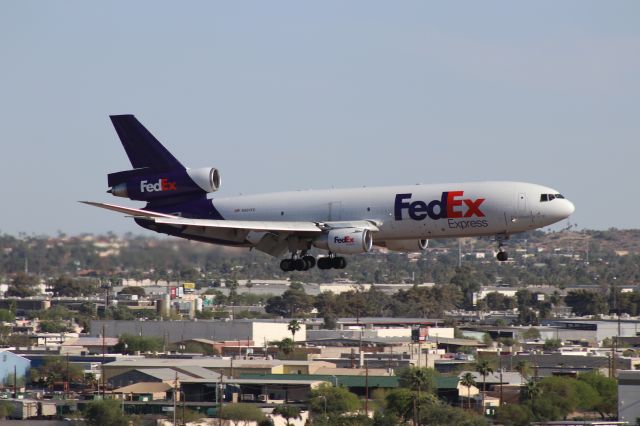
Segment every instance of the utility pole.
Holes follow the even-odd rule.
[[[500,394],[499,407],[502,407],[503,403],[503,384],[504,386],[503,379],[503,373],[502,358],[502,354],[500,350],[499,356],[499,360],[500,378]]]
[[[219,403],[218,412],[219,422],[219,426],[222,426],[222,413],[224,397],[223,388],[224,390],[223,379],[223,370],[220,371],[220,376],[219,395],[219,399],[220,399]]]
[[[177,402],[178,382],[178,373],[176,370],[175,375],[173,394],[173,426],[177,426]]]
[[[66,356],[66,378],[65,395],[65,399],[69,398],[70,383],[69,364],[69,353],[67,353]]]
[[[106,396],[105,373],[104,369],[105,363],[105,353],[106,349],[105,332],[105,325],[103,322],[102,331],[102,359],[101,368],[102,390],[102,399],[104,400]]]
[[[369,390],[369,386],[368,379],[369,375],[368,368],[368,364],[369,363],[365,362],[365,414],[368,418],[368,410]]]

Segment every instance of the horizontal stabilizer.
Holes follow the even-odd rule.
[[[177,218],[177,216],[156,212],[140,209],[132,208],[105,203],[92,202],[88,201],[79,201],[82,203],[93,206],[126,214],[136,217],[141,217],[154,218],[158,217],[167,218]]]

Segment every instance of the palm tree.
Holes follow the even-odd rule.
[[[486,377],[494,372],[494,371],[490,364],[488,360],[482,360],[476,363],[475,369],[483,378],[483,382],[482,405],[482,410],[484,411],[485,402],[486,384]]]
[[[474,375],[470,372],[467,372],[462,375],[460,379],[460,384],[468,388],[468,408],[471,409],[470,396],[470,387],[475,386],[477,386]]]
[[[413,390],[417,390],[417,397],[414,401],[414,419],[420,418],[420,405],[422,397],[421,394],[422,389],[426,386],[432,389],[434,385],[434,382],[432,369],[417,367],[411,367],[402,373],[401,374],[401,382],[404,382],[406,386]]]
[[[524,360],[520,360],[515,367],[515,369],[521,376],[521,383],[524,384],[524,379],[528,379],[528,376],[530,372],[530,366],[528,361]]]
[[[541,394],[542,390],[538,384],[535,380],[528,380],[525,386],[525,390],[524,399],[527,399],[531,400],[531,406],[532,410],[535,410],[535,401],[537,397]]]
[[[292,340],[295,341],[295,333],[300,330],[301,326],[300,322],[296,320],[291,320],[293,321],[290,321],[287,327],[288,329],[292,334]]]

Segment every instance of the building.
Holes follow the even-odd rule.
[[[546,320],[542,321],[542,325],[555,328],[552,332],[544,335],[541,332],[541,337],[572,341],[585,341],[595,345],[601,344],[603,340],[612,338],[616,336],[625,337],[634,337],[640,335],[640,321],[624,319],[619,320],[615,319],[607,320],[571,319],[569,320]]]
[[[105,380],[111,381],[115,377],[134,370],[142,370],[147,374],[153,369],[165,371],[170,368],[174,372],[170,379],[175,379],[175,372],[182,373],[195,377],[194,372],[197,367],[201,378],[202,368],[229,377],[237,377],[243,374],[313,374],[321,368],[334,368],[335,364],[325,362],[311,361],[248,359],[219,358],[209,357],[187,358],[132,358],[122,358],[104,365]],[[119,383],[130,384],[126,381]]]
[[[7,379],[12,378],[15,372],[17,378],[24,377],[26,376],[31,366],[31,361],[23,356],[14,353],[6,349],[0,349],[0,383],[6,383],[10,385],[12,383],[7,383]]]
[[[175,321],[138,321],[92,320],[90,328],[92,337],[99,337],[104,328],[106,337],[118,337],[125,334],[163,338],[166,343],[174,343],[191,339],[201,338],[216,341],[249,340],[258,345],[265,345],[269,342],[281,340],[285,338],[292,338],[292,333],[288,330],[289,320],[233,320],[229,321],[221,320]],[[300,323],[300,328],[295,334],[295,341],[306,341],[306,327],[305,323]]]
[[[640,371],[636,370],[618,371],[618,421],[626,421],[630,424],[636,424],[636,419],[640,418]]]

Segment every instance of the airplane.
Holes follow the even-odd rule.
[[[133,218],[136,223],[146,229],[176,237],[215,244],[255,249],[276,257],[289,253],[279,264],[283,271],[304,271],[316,266],[320,269],[344,269],[347,263],[343,255],[366,253],[376,246],[399,252],[419,252],[427,248],[429,239],[494,236],[498,246],[497,261],[506,261],[509,257],[503,246],[510,235],[544,227],[565,219],[575,211],[574,205],[557,190],[537,184],[505,181],[313,190],[209,198],[208,194],[218,191],[221,184],[220,171],[214,167],[186,168],[132,115],[112,115],[111,119],[133,169],[108,174],[109,194],[147,203],[143,208],[134,208],[105,203],[82,201],[87,204],[122,213]],[[308,253],[314,246],[329,254],[317,259]]]

